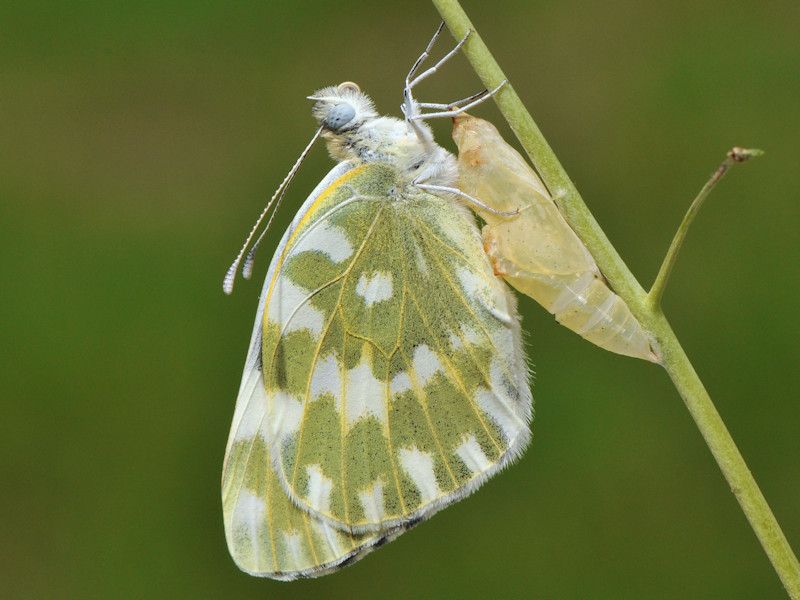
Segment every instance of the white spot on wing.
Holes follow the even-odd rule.
[[[371,415],[375,416],[384,426],[388,426],[388,420],[385,382],[379,380],[373,375],[368,352],[363,352],[360,364],[347,372],[345,382],[345,420],[348,425],[354,424],[359,418]]]
[[[282,330],[286,333],[307,329],[316,336],[322,332],[324,324],[324,314],[308,302],[309,292],[303,288],[296,285],[284,277],[279,275],[276,279],[268,300],[267,313],[267,318],[271,321],[278,323]]]
[[[234,510],[234,528],[239,529],[244,529],[256,539],[258,530],[262,523],[264,514],[266,513],[267,506],[266,502],[246,489],[242,489],[239,494],[238,500]]]
[[[342,396],[342,386],[338,360],[335,354],[330,354],[323,359],[317,361],[312,374],[309,385],[310,399],[315,400],[327,392],[333,396],[337,410],[341,412]]]
[[[241,489],[232,516],[231,533],[236,543],[237,548],[243,545],[247,546],[252,554],[252,565],[261,565],[261,553],[262,547],[260,531],[263,526],[267,508],[266,502],[246,489]],[[236,552],[241,555],[241,551]]]
[[[509,313],[505,295],[499,281],[495,282],[499,285],[491,285],[480,273],[464,268],[458,268],[457,274],[462,289],[468,297],[474,299],[486,308],[493,316],[506,325],[514,325],[514,318]]]
[[[314,336],[318,335],[322,332],[324,324],[324,313],[313,307],[309,303],[305,303],[297,309],[293,317],[289,322],[288,327],[283,331],[286,333],[296,330],[308,329]]]
[[[460,337],[454,333],[450,333],[449,339],[452,350],[458,350],[463,348],[463,343]]]
[[[310,505],[316,510],[323,512],[330,512],[331,496],[333,485],[333,480],[325,476],[319,463],[306,466],[306,472],[309,478],[307,499]]]
[[[268,409],[266,393],[260,370],[253,366],[243,379],[239,394],[240,399],[237,403],[237,414],[239,410],[238,402],[242,402],[243,412],[234,416],[234,423],[238,422],[235,432],[235,441],[255,438],[261,431]]]
[[[391,273],[376,272],[370,278],[362,274],[356,286],[356,294],[364,298],[365,305],[369,307],[374,304],[391,298],[393,290],[393,279]]]
[[[441,496],[442,494],[435,476],[433,465],[433,460],[430,454],[419,450],[415,446],[409,449],[404,448],[398,449],[398,458],[401,466],[407,474],[419,491],[423,502],[428,502]]]
[[[488,459],[472,433],[462,437],[462,444],[455,449],[455,452],[470,470],[473,474],[483,472],[490,468],[492,465],[491,461]]]
[[[279,390],[275,392],[269,417],[269,424],[271,428],[271,434],[277,437],[278,440],[283,441],[299,432],[300,427],[303,416],[303,405],[301,401],[292,397],[284,391]]]
[[[408,374],[404,372],[401,372],[394,376],[390,383],[390,397],[394,397],[395,395],[400,394],[412,388],[412,383]]]
[[[427,263],[423,255],[421,250],[417,244],[414,244],[413,246],[415,253],[415,259],[416,265],[420,273],[424,276],[428,276],[429,272]]]
[[[302,235],[292,249],[292,256],[307,251],[318,251],[328,256],[333,263],[340,263],[352,256],[353,248],[350,242],[341,229],[326,221],[324,221]]]
[[[481,335],[475,330],[470,328],[463,323],[460,328],[463,338],[467,340],[470,344],[477,345],[482,341]]]
[[[482,410],[494,420],[503,432],[507,440],[514,440],[522,429],[526,428],[526,419],[524,405],[518,398],[513,398],[509,395],[509,391],[514,389],[505,376],[499,360],[495,356],[490,366],[490,380],[492,384],[492,392],[482,388],[478,388],[475,393],[475,399]]]
[[[292,531],[290,532],[283,532],[283,538],[288,550],[292,557],[294,565],[305,565],[308,561],[303,557],[302,540],[300,533],[296,531]]]
[[[383,521],[386,517],[384,502],[383,483],[379,476],[370,488],[358,494],[361,503],[364,509],[364,513],[367,520],[372,523],[378,523]]]
[[[426,345],[419,345],[414,349],[413,368],[415,373],[420,382],[424,387],[437,372],[442,371],[442,366],[436,354]]]
[[[328,545],[330,554],[337,557],[346,554],[349,549],[342,544],[343,537],[341,532],[334,529],[326,522],[314,518],[308,520],[309,527],[325,539]]]

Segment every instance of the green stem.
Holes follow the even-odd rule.
[[[649,302],[645,292],[615,250],[583,202],[575,187],[511,85],[506,85],[494,97],[501,111],[533,162],[537,170],[553,195],[559,198],[566,219],[589,249],[601,270],[617,293],[626,303],[656,344],[664,366],[685,403],[753,529],[792,600],[800,600],[800,566],[776,520],[723,422],[656,301],[663,292],[663,287],[677,251],[668,256],[663,277]],[[432,0],[456,39],[460,39],[470,30],[472,34],[462,49],[487,89],[492,89],[507,79],[456,0]],[[685,230],[676,237],[680,246]]]

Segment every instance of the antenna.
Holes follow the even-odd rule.
[[[322,132],[323,129],[321,125],[292,168],[264,208],[250,232],[236,258],[226,272],[223,282],[223,291],[228,295],[232,294],[235,277],[240,263],[245,253],[261,223],[271,208],[275,203],[275,209],[269,219],[266,227],[248,253],[243,268],[243,277],[248,280],[252,272],[252,268],[255,252],[264,236],[269,229],[279,206],[287,189],[301,165]]]

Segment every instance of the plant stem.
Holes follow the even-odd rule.
[[[560,199],[564,216],[594,257],[599,267],[618,295],[622,297],[645,330],[651,335],[661,356],[661,361],[686,405],[785,588],[792,600],[800,600],[800,566],[774,516],[706,391],[661,310],[658,301],[681,242],[692,217],[688,215],[673,244],[679,246],[670,250],[650,301],[647,295],[615,250],[583,202],[575,187],[510,84],[495,94],[494,99],[553,196]],[[431,0],[456,39],[461,39],[469,29],[472,33],[463,48],[464,53],[487,89],[492,89],[507,79],[456,0]]]

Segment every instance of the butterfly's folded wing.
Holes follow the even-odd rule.
[[[413,189],[400,190],[398,172],[385,164],[371,163],[348,172],[304,210],[285,246],[276,255],[265,293],[262,357],[267,419],[242,419],[241,436],[269,442],[272,463],[284,489],[297,505],[340,531],[377,532],[416,521],[461,498],[522,452],[529,438],[531,399],[514,300],[505,285],[494,275],[470,216],[451,201]]]

